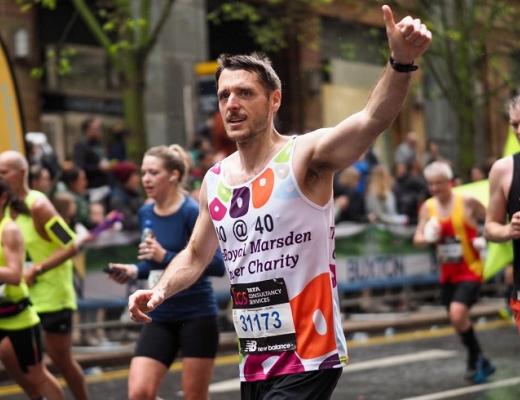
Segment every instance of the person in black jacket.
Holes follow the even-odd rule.
[[[74,164],[84,170],[86,174],[88,182],[88,188],[97,188],[108,184],[108,173],[110,165],[105,155],[104,149],[102,145],[102,123],[100,119],[96,117],[89,117],[82,122],[81,129],[83,136],[75,145],[73,155]]]

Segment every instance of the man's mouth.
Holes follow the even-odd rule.
[[[237,115],[235,116],[231,116],[227,118],[227,122],[231,124],[237,124],[242,122],[246,120],[246,117],[244,116]]]

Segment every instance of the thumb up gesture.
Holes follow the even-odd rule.
[[[389,46],[392,58],[398,63],[403,64],[412,64],[414,60],[424,53],[430,44],[432,39],[432,34],[422,22],[417,18],[415,19],[410,16],[407,16],[398,22],[395,22],[393,13],[391,9],[387,4],[382,7],[383,14]]]

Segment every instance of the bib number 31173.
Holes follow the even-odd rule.
[[[230,288],[233,301],[233,320],[240,343],[240,348],[243,353],[278,352],[296,349],[296,340],[294,324],[286,286],[282,278],[246,284],[235,284]]]

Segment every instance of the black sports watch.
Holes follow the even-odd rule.
[[[389,61],[389,62],[391,66],[395,71],[404,73],[416,71],[419,67],[413,63],[409,64],[404,64],[398,63],[391,57],[390,56]]]

